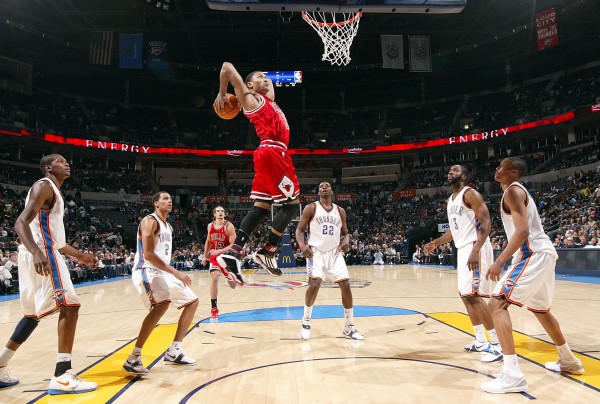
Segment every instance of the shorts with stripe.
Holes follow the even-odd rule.
[[[81,302],[76,294],[70,276],[69,271],[62,255],[59,251],[51,247],[50,248],[40,247],[46,254],[50,265],[51,273],[48,277],[37,274],[33,261],[33,256],[23,245],[18,248],[18,264],[20,299],[21,306],[23,313],[26,317],[42,318],[58,310],[60,306],[79,307]]]
[[[521,256],[521,260],[509,266],[506,272],[496,286],[493,295],[495,297],[501,297],[518,306],[525,306],[530,310],[536,312],[545,312],[549,311],[552,303],[555,283],[555,272],[556,258],[550,254],[541,252],[539,253],[525,253]]]
[[[254,164],[255,176],[253,180],[251,194],[250,198],[264,201],[283,202],[297,198],[300,192],[300,188],[292,160],[286,149],[286,148],[274,145],[261,145],[255,150],[253,158]]]
[[[457,250],[457,266],[458,290],[461,297],[477,295],[485,297],[490,297],[493,289],[493,282],[486,279],[487,271],[494,261],[493,256],[493,247],[488,239],[481,247],[479,255],[479,265],[476,271],[471,271],[468,267],[468,259],[471,253],[474,244],[469,244]]]
[[[343,253],[339,251],[337,247],[335,249],[325,252],[319,250],[311,246],[313,253],[313,257],[307,259],[307,273],[310,278],[316,278],[325,279],[326,276],[333,281],[338,282],[344,280],[349,279],[349,276]]]
[[[143,267],[139,269],[134,269],[132,276],[132,281],[144,303],[147,308],[166,302],[174,304],[179,309],[188,305],[197,300],[197,297],[193,291],[170,273],[150,267]]]

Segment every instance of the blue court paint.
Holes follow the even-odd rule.
[[[304,306],[293,306],[289,307],[281,307],[267,308],[243,311],[232,313],[219,314],[219,323],[230,322],[276,321],[287,320],[301,320],[304,313]],[[400,308],[377,306],[354,306],[354,317],[392,316],[395,315],[405,315],[422,314],[418,312]],[[312,314],[312,319],[340,318],[344,317],[343,305],[325,305],[323,306],[315,305]],[[201,323],[205,323],[210,321],[210,319],[201,320]]]
[[[600,284],[600,277],[598,276],[580,276],[570,275],[556,274],[556,280],[560,280],[567,281],[585,283],[596,284]]]

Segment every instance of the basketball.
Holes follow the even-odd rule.
[[[234,94],[226,93],[230,101],[231,106],[225,102],[224,107],[222,112],[218,112],[215,107],[215,112],[220,118],[228,120],[236,117],[239,113],[241,109],[241,105]]]

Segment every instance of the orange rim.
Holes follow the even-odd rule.
[[[321,27],[326,26],[331,27],[336,26],[340,27],[354,22],[362,17],[362,12],[358,12],[355,16],[347,20],[339,22],[332,22],[330,23],[317,21],[313,19],[309,16],[307,12],[302,11],[302,16],[305,21],[312,25],[317,25]],[[336,13],[331,13],[334,14]]]

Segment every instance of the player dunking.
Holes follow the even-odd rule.
[[[287,151],[290,133],[288,122],[283,112],[275,102],[275,94],[272,82],[261,71],[254,71],[247,76],[245,82],[232,64],[225,61],[221,69],[219,93],[214,103],[216,110],[222,110],[225,103],[230,103],[226,93],[229,82],[234,86],[236,98],[240,101],[245,114],[253,125],[260,139],[260,143],[253,156],[255,173],[250,197],[255,200],[252,210],[244,217],[236,234],[236,239],[230,250],[217,258],[218,262],[236,277],[239,284],[243,284],[241,269],[242,250],[251,235],[262,221],[268,216],[272,202],[283,203],[282,207],[273,219],[270,235],[265,246],[257,251],[254,256],[255,261],[273,275],[280,276],[281,272],[277,266],[277,253],[280,240],[289,223],[297,216],[299,210],[298,205],[299,185],[291,158]]]
[[[70,176],[70,167],[63,155],[51,154],[40,159],[40,168],[45,177],[33,184],[26,198],[25,208],[15,223],[15,229],[22,243],[18,249],[18,262],[20,301],[24,316],[17,325],[5,348],[0,353],[0,388],[17,384],[19,381],[8,373],[7,364],[16,351],[28,338],[37,326],[40,319],[58,310],[58,351],[55,372],[49,383],[48,394],[82,393],[94,391],[98,384],[80,379],[72,368],[71,359],[80,302],[71,281],[69,272],[63,257],[63,253],[76,258],[80,263],[93,267],[98,262],[93,255],[84,253],[66,244],[65,230],[63,222],[64,202],[59,190],[64,181]]]
[[[190,325],[198,306],[198,299],[194,293],[189,287],[192,282],[189,276],[170,266],[172,250],[172,227],[167,221],[168,214],[172,209],[172,203],[171,196],[166,192],[159,192],[153,196],[152,201],[154,212],[144,217],[140,223],[138,231],[137,249],[134,261],[132,281],[144,303],[150,310],[143,322],[133,350],[123,365],[123,369],[132,374],[141,375],[148,373],[148,369],[143,366],[141,356],[142,348],[160,319],[166,312],[171,302],[179,309],[183,308],[172,344],[165,354],[164,362],[169,364],[192,365],[196,363],[194,359],[187,356],[182,349],[182,341]]]
[[[306,206],[296,229],[296,239],[300,244],[299,248],[307,261],[307,271],[309,279],[309,286],[306,292],[304,314],[302,322],[301,335],[302,339],[309,339],[311,332],[312,309],[324,277],[328,275],[340,287],[345,316],[345,326],[343,334],[346,338],[357,340],[364,340],[363,336],[355,329],[353,314],[353,301],[348,272],[343,254],[349,250],[349,236],[347,227],[345,210],[333,203],[333,193],[331,185],[327,182],[319,183],[320,200]],[[304,243],[304,233],[308,226],[309,233],[308,240]]]
[[[450,229],[440,237],[425,245],[424,250],[428,255],[438,246],[449,242],[453,240],[458,250],[457,256],[458,290],[467,311],[475,332],[475,340],[465,346],[466,351],[489,352],[482,358],[482,362],[494,362],[502,360],[502,353],[488,306],[481,296],[490,297],[492,289],[492,282],[486,278],[486,271],[493,261],[493,250],[489,237],[491,229],[491,222],[488,209],[480,193],[474,189],[466,185],[468,174],[467,168],[461,165],[453,165],[448,172],[448,181],[452,188],[452,194],[447,202],[447,212]],[[484,329],[488,330],[491,341],[491,345],[487,340]]]
[[[518,158],[505,158],[496,169],[495,180],[500,182],[504,191],[500,205],[502,221],[509,242],[504,250],[488,270],[487,276],[493,280],[500,279],[493,292],[493,298],[490,303],[493,319],[504,354],[504,362],[501,376],[480,386],[483,390],[490,393],[526,392],[528,385],[518,363],[512,331],[512,324],[508,309],[512,303],[520,307],[525,305],[536,317],[557,347],[559,355],[558,361],[546,363],[545,367],[549,370],[579,375],[585,373],[581,361],[574,356],[562,333],[558,321],[550,312],[555,284],[555,267],[558,256],[549,238],[545,233],[534,201],[526,189],[519,181],[527,172],[525,162]],[[512,261],[505,274],[500,278],[502,269],[512,255]]]
[[[230,287],[235,289],[236,285],[235,278],[218,264],[217,260],[217,256],[228,251],[236,236],[234,226],[229,221],[225,220],[225,209],[221,206],[217,206],[213,211],[214,221],[208,225],[207,239],[205,243],[204,254],[202,265],[206,265],[209,256],[210,254],[210,266],[211,284],[210,288],[211,306],[211,320],[217,320],[219,312],[217,304],[218,290],[218,282],[220,271],[224,274]]]

